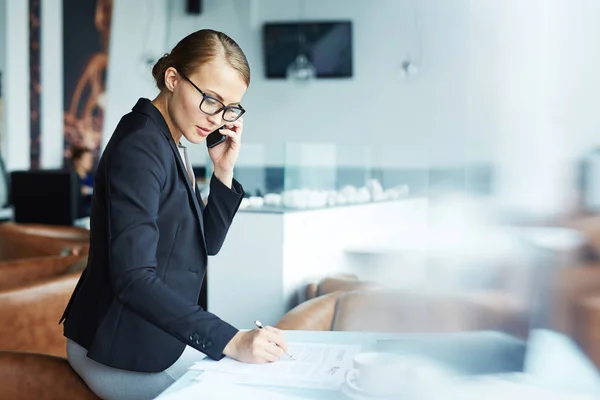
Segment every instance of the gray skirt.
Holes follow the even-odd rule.
[[[87,350],[72,340],[67,339],[67,357],[71,366],[95,394],[105,400],[144,400],[153,399],[186,373],[188,368],[195,362],[205,358],[204,354],[187,345],[181,356],[174,364],[164,371],[156,373],[149,373],[129,371],[110,367],[96,362],[87,357]]]

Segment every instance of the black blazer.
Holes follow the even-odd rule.
[[[102,364],[117,368],[142,372],[157,372],[165,370],[179,358],[187,344],[215,359],[220,359],[225,346],[237,332],[235,328],[199,306],[199,295],[207,264],[207,255],[215,255],[220,249],[243,196],[243,188],[234,180],[231,190],[213,176],[210,183],[210,195],[205,208],[195,184],[191,184],[175,143],[161,114],[148,99],[140,99],[131,112],[122,118],[102,155],[97,171],[91,213],[90,251],[87,265],[59,324],[66,320],[63,334],[88,350],[88,357]]]

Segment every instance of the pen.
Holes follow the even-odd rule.
[[[253,323],[260,329],[264,329],[264,327],[260,321],[258,320],[257,320]],[[285,351],[285,354],[289,357],[294,360],[296,360],[292,354],[287,351]]]

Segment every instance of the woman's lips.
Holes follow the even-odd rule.
[[[199,126],[196,126],[196,127],[198,134],[204,137],[208,136],[211,132],[211,130],[203,128]]]

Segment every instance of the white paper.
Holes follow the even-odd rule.
[[[284,388],[332,390],[338,391],[345,378],[345,372],[338,375],[332,379],[310,380],[303,380],[293,377],[275,377],[227,373],[214,371],[205,371],[194,379],[197,381],[207,382],[211,384],[215,383],[234,384],[257,386],[280,387]]]
[[[239,399],[252,400],[307,400],[304,398],[263,388],[245,386],[241,386],[230,384],[220,384],[202,381],[193,384],[179,391],[160,398],[162,400],[196,400],[200,399],[223,400]]]
[[[293,360],[285,356],[277,362],[265,364],[254,364],[242,363],[230,358],[225,358],[219,361],[205,360],[196,363],[189,369],[219,372],[236,375],[235,381],[249,384],[299,387],[308,388],[331,389],[337,390],[345,378],[346,371],[352,368],[353,357],[360,351],[360,345],[334,345],[310,343],[291,343],[289,351],[297,360]]]

